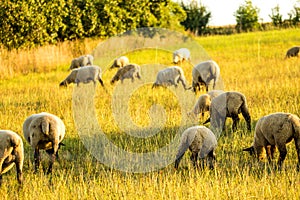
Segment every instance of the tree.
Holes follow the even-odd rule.
[[[292,25],[296,26],[300,21],[300,9],[299,5],[294,5],[294,6],[293,10],[289,13],[288,12],[289,17],[289,21],[293,24]],[[300,1],[297,2],[300,3]]]
[[[279,11],[280,11],[280,8],[278,4],[276,7],[272,8],[272,14],[268,16],[271,18],[273,25],[277,27],[281,27],[283,23],[282,15],[281,15]]]
[[[240,32],[244,31],[246,32],[256,30],[254,29],[258,28],[259,24],[258,22],[259,16],[258,17],[259,9],[256,7],[254,7],[251,0],[246,0],[245,3],[245,4],[239,6],[238,10],[234,13],[235,18],[237,23],[236,26],[237,31]]]
[[[185,30],[189,30],[190,31],[196,35],[200,35],[204,34],[207,29],[207,26],[209,21],[211,17],[211,12],[208,11],[206,7],[200,4],[198,4],[198,2],[194,0],[190,4],[186,5],[185,3],[181,2],[181,5],[182,7],[185,11],[187,15],[187,18],[181,23],[185,28]]]

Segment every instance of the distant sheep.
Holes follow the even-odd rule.
[[[11,169],[14,165],[15,163],[16,167],[17,175],[17,179],[20,184],[22,184],[23,179],[22,172],[23,167],[24,155],[23,142],[20,136],[16,133],[12,131],[8,130],[0,130],[0,187],[2,183],[2,175]]]
[[[201,90],[201,85],[204,85],[206,89],[206,92],[208,92],[208,89],[211,81],[213,81],[213,90],[217,89],[216,88],[216,83],[219,79],[220,73],[220,69],[217,63],[211,60],[203,62],[202,62],[195,66],[192,71],[192,76],[193,80],[192,83],[193,91],[196,92]]]
[[[179,49],[173,52],[173,63],[176,64],[180,62],[186,61],[190,61],[191,59],[190,55],[190,51],[186,48],[183,48]]]
[[[110,68],[110,69],[115,68],[120,68],[125,66],[129,64],[129,60],[128,57],[124,56],[122,56],[120,57],[115,59],[111,67]]]
[[[189,158],[192,160],[194,167],[199,167],[198,162],[196,162],[200,159],[207,159],[210,169],[213,169],[214,167],[213,161],[215,160],[215,154],[214,152],[217,146],[217,141],[215,136],[213,132],[209,129],[204,126],[194,126],[185,130],[182,135],[175,162],[175,169],[178,169],[179,164],[183,156],[188,148],[189,148],[192,153],[191,157]]]
[[[201,114],[201,116],[203,119],[205,111],[206,112],[210,110],[209,109],[211,104],[212,99],[225,92],[221,90],[212,90],[206,94],[200,95],[193,109],[187,114],[190,116],[196,117],[199,114]]]
[[[211,103],[210,110],[210,117],[204,124],[210,121],[210,125],[211,129],[212,130],[219,135],[220,131],[222,131],[224,128],[226,120],[227,117],[231,117],[233,121],[232,127],[233,131],[236,131],[238,122],[240,120],[238,115],[241,113],[246,121],[248,130],[251,131],[251,118],[248,110],[246,98],[244,95],[238,92],[225,92],[214,98]]]
[[[291,48],[287,51],[285,58],[296,57],[297,57],[300,50],[300,46],[296,46]]]
[[[53,164],[58,156],[58,151],[60,147],[62,141],[65,135],[65,126],[62,120],[58,117],[52,114],[45,112],[43,112],[38,114],[34,114],[30,116],[24,121],[23,126],[23,132],[24,136],[27,141],[31,146],[34,151],[35,171],[39,171],[38,170],[40,163],[40,150],[44,150],[48,153],[50,157],[50,161],[49,166],[47,173],[51,173]]]
[[[65,80],[60,83],[60,86],[66,86],[71,83],[76,83],[77,85],[78,86],[80,82],[83,83],[88,83],[92,81],[96,84],[97,79],[104,88],[104,84],[102,78],[101,80],[102,71],[100,67],[96,66],[85,66],[80,68],[72,70]]]
[[[82,56],[81,56],[77,58],[75,58],[73,59],[69,68],[70,70],[81,67],[89,65],[93,65],[93,59],[94,59],[92,55],[84,55]]]
[[[118,70],[114,76],[111,81],[111,84],[114,84],[116,81],[121,80],[121,83],[123,83],[124,79],[131,79],[133,83],[134,81],[135,76],[136,78],[141,79],[140,72],[140,66],[136,64],[129,64],[123,67],[118,69]]]
[[[160,70],[157,74],[156,80],[152,87],[153,88],[160,86],[166,87],[169,86],[173,85],[176,87],[177,87],[179,82],[181,82],[185,90],[191,89],[187,87],[186,81],[183,70],[179,67],[177,66],[173,66],[171,67],[170,67]]]
[[[273,113],[263,117],[259,119],[256,125],[255,130],[254,141],[251,147],[242,150],[245,151],[249,151],[251,155],[255,155],[258,159],[258,160],[262,159],[262,154],[265,148],[269,164],[274,157],[274,153],[277,147],[280,153],[277,164],[278,168],[281,169],[283,163],[286,157],[287,151],[286,144],[290,142],[294,139],[297,152],[298,156],[298,160],[297,169],[299,172],[300,168],[300,119],[295,115],[288,113]]]

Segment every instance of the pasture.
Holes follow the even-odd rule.
[[[55,162],[52,175],[44,175],[43,170],[37,174],[33,174],[33,150],[24,139],[25,154],[23,187],[19,189],[15,175],[15,167],[4,175],[0,195],[1,199],[279,199],[299,199],[300,195],[299,187],[300,177],[296,169],[297,159],[294,142],[287,145],[288,153],[282,171],[277,171],[265,162],[258,162],[241,150],[252,144],[254,132],[247,132],[245,121],[241,119],[238,131],[231,133],[231,120],[227,120],[226,131],[218,141],[216,152],[217,162],[214,171],[207,169],[200,171],[194,170],[189,159],[189,152],[184,156],[176,172],[173,162],[164,168],[152,172],[144,173],[123,172],[107,167],[96,159],[87,151],[78,134],[78,125],[74,120],[74,105],[73,97],[75,85],[59,89],[59,83],[69,74],[68,67],[73,57],[92,52],[100,41],[94,40],[86,40],[58,44],[57,46],[47,46],[32,50],[10,51],[0,49],[1,72],[0,89],[1,93],[0,110],[1,115],[0,122],[1,129],[9,129],[22,135],[22,125],[26,117],[34,113],[45,111],[55,114],[63,120],[66,126],[65,146],[60,149],[60,162]],[[195,39],[220,66],[225,91],[239,91],[246,96],[251,117],[253,131],[258,118],[274,112],[289,112],[300,116],[300,62],[300,58],[284,59],[286,50],[293,46],[299,45],[299,28],[264,32],[245,33],[236,35],[200,37]],[[120,129],[114,118],[113,95],[116,85],[130,88],[132,83],[126,80],[124,84],[109,85],[110,80],[116,70],[104,71],[103,78],[106,89],[102,88],[98,82],[96,89],[91,85],[79,87],[77,93],[87,87],[89,92],[94,92],[94,105],[91,109],[95,110],[97,121],[108,138],[117,146],[127,151],[143,153],[153,151],[168,144],[174,137],[181,122],[182,111],[175,95],[169,90],[161,88],[151,90],[151,83],[141,81],[147,76],[141,67],[142,80],[137,80],[135,84],[142,83],[142,87],[132,92],[128,104],[128,115],[138,127],[147,127],[151,122],[148,111],[154,103],[164,107],[165,125],[157,134],[146,138],[132,137]],[[138,64],[149,63],[155,58],[158,62],[171,65],[172,55],[162,51],[159,58],[154,50],[145,50],[128,54],[130,61]],[[192,65],[184,62],[181,66],[190,86]],[[47,166],[47,157],[43,155],[43,166]],[[194,94],[190,91],[185,91],[183,95]],[[191,110],[197,98],[193,102],[189,105]],[[92,124],[94,119],[84,119]],[[182,90],[180,84],[177,89]],[[83,100],[86,94],[82,94]]]

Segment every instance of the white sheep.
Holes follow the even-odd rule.
[[[76,83],[77,85],[78,86],[80,82],[83,83],[88,83],[92,81],[96,84],[97,79],[104,88],[104,84],[102,78],[101,80],[102,71],[100,67],[96,66],[84,66],[84,67],[73,69],[70,74],[66,77],[66,79],[61,82],[60,85],[61,86],[66,86],[71,83]]]
[[[129,64],[129,60],[128,57],[124,56],[122,56],[120,57],[115,59],[111,67],[110,68],[110,69],[115,68],[120,68],[125,66]]]
[[[111,81],[111,84],[115,84],[113,83],[121,79],[121,83],[123,83],[124,79],[131,79],[133,83],[134,81],[135,76],[136,78],[141,79],[140,72],[140,66],[136,64],[129,64],[123,67],[118,69],[118,70],[114,76]]]
[[[94,59],[92,55],[84,55],[77,58],[74,58],[72,61],[70,66],[69,69],[70,70],[77,68],[78,68],[89,65],[93,65],[93,59]]]
[[[208,92],[209,85],[212,84],[209,82],[213,81],[213,90],[217,89],[216,88],[216,83],[219,79],[220,73],[220,69],[218,65],[215,61],[211,60],[207,61],[205,61],[200,63],[193,68],[192,73],[192,83],[193,91],[196,92],[201,90],[201,85],[204,85],[206,89],[206,92]]]
[[[186,61],[190,61],[191,59],[190,55],[190,51],[186,48],[181,48],[173,52],[173,63],[176,64],[180,62]]]
[[[199,166],[197,160],[202,159],[206,158],[208,162],[210,168],[213,169],[214,167],[213,161],[215,160],[215,152],[214,152],[217,146],[217,141],[215,136],[213,132],[209,129],[204,126],[194,126],[185,130],[182,135],[175,162],[175,169],[178,169],[179,163],[187,149],[189,148],[192,153],[191,157],[189,158],[192,160],[194,167],[198,167]]]
[[[200,95],[197,101],[192,110],[188,114],[188,116],[197,117],[198,114],[201,114],[201,116],[203,119],[205,111],[206,112],[210,110],[209,109],[211,104],[212,99],[225,92],[221,90],[214,90],[210,91],[206,94]]]
[[[14,165],[15,164],[16,165],[17,177],[19,184],[22,184],[23,178],[22,171],[23,167],[24,155],[23,142],[20,136],[16,133],[12,131],[8,130],[0,130],[0,186],[2,183],[2,175],[11,169]]]
[[[274,154],[277,146],[280,153],[277,164],[277,165],[280,170],[285,159],[287,152],[286,144],[294,140],[297,152],[298,159],[297,170],[300,171],[300,118],[293,114],[279,112],[277,113],[273,113],[263,117],[259,119],[256,125],[255,129],[254,140],[252,146],[242,150],[245,151],[249,151],[251,155],[255,155],[259,160],[264,159],[262,154],[265,148],[269,164],[274,157]]]
[[[65,126],[62,120],[58,117],[52,114],[45,112],[41,112],[43,113],[34,114],[30,116],[24,121],[23,126],[23,133],[25,138],[34,150],[35,170],[36,171],[38,170],[40,163],[40,150],[45,150],[49,154],[50,158],[49,168],[47,173],[51,173],[53,164],[58,156],[58,151],[60,147],[62,141],[65,135]]]
[[[183,70],[179,67],[177,66],[173,66],[171,67],[170,67],[160,70],[157,74],[156,80],[152,87],[153,88],[160,86],[166,87],[169,86],[173,85],[176,87],[177,87],[179,82],[181,82],[185,90],[191,89],[187,87],[186,81]]]
[[[236,131],[238,122],[240,120],[238,115],[241,113],[246,121],[248,130],[251,131],[251,118],[248,109],[246,98],[242,93],[236,92],[226,92],[221,94],[216,97],[211,101],[210,112],[210,117],[204,124],[210,121],[210,126],[213,131],[219,135],[216,136],[219,136],[220,130],[221,132],[224,128],[226,122],[226,118],[228,117],[232,118],[233,122],[232,127],[233,131]]]
[[[297,57],[299,53],[300,49],[300,46],[296,46],[291,48],[287,51],[285,58],[293,57]]]

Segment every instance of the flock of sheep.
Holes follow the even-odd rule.
[[[220,69],[216,62],[210,60],[200,63],[193,68],[192,73],[192,86],[188,88],[183,70],[178,66],[168,67],[158,72],[157,76],[152,88],[160,86],[166,87],[173,85],[177,87],[180,81],[185,90],[193,89],[196,93],[203,85],[207,93],[200,96],[195,104],[194,108],[187,114],[191,117],[198,117],[199,113],[203,119],[205,112],[209,111],[210,116],[203,124],[210,122],[210,128],[203,126],[194,126],[187,129],[183,132],[177,154],[175,160],[175,168],[178,168],[180,161],[187,149],[192,152],[191,159],[195,167],[204,167],[203,162],[205,158],[211,170],[214,168],[215,156],[215,150],[217,146],[217,140],[225,126],[226,118],[230,117],[233,121],[232,128],[233,131],[237,130],[237,125],[239,121],[239,115],[241,112],[247,124],[247,129],[251,132],[251,119],[247,105],[246,97],[241,92],[225,92],[221,90],[216,90],[216,83],[220,75]],[[287,153],[286,144],[294,139],[297,151],[298,159],[297,169],[300,170],[300,119],[295,115],[288,113],[275,113],[259,118],[255,128],[254,140],[252,146],[243,150],[248,151],[259,159],[262,158],[263,149],[265,149],[269,163],[273,159],[276,146],[279,151],[278,167],[281,168]],[[29,143],[34,150],[34,155],[35,171],[38,171],[40,163],[40,150],[45,150],[50,157],[49,167],[47,173],[51,173],[53,164],[58,157],[58,152],[65,134],[65,126],[62,120],[56,116],[46,112],[42,112],[28,117],[23,124],[23,132],[25,140]],[[24,151],[22,138],[15,132],[8,130],[0,130],[0,186],[2,182],[2,175],[16,164],[17,179],[20,184],[22,183],[22,172],[24,157]],[[93,81],[95,85],[98,80],[104,88],[101,68],[93,64],[93,56],[86,55],[72,60],[70,68],[71,72],[60,84],[60,86],[66,86],[71,83],[77,84],[82,83],[88,83]],[[140,73],[140,66],[129,62],[129,60],[125,55],[115,59],[110,69],[118,67],[118,70],[111,80],[111,84],[119,80],[130,79],[141,78]],[[173,52],[173,63],[177,63],[191,60],[190,53],[187,48],[182,48]],[[298,56],[300,47],[293,47],[287,51],[286,58]],[[209,86],[212,81],[212,86],[212,91],[209,91]],[[201,165],[198,164],[200,159]]]

